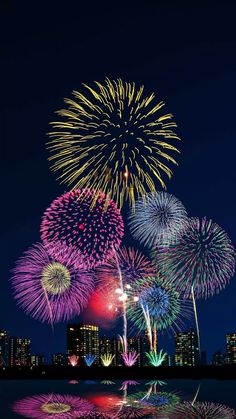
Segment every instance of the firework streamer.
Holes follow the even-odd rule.
[[[159,111],[165,106],[163,101],[154,103],[155,94],[145,95],[144,86],[136,87],[135,83],[124,82],[120,79],[112,80],[106,79],[104,84],[95,81],[95,88],[83,84],[84,93],[77,91],[73,92],[74,99],[64,99],[67,107],[57,112],[63,120],[50,123],[54,129],[49,133],[50,141],[47,145],[51,154],[49,160],[53,162],[51,169],[60,173],[59,180],[74,189],[88,187],[102,190],[112,198],[121,209],[126,199],[130,205],[134,205],[136,199],[144,195],[149,191],[155,191],[157,182],[165,189],[163,174],[170,179],[172,175],[172,169],[168,166],[177,164],[174,157],[179,151],[174,145],[179,139],[174,130],[176,125],[172,120],[172,114],[163,114]]]

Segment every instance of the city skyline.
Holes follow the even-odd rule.
[[[101,365],[101,355],[109,353],[115,356],[110,366],[116,367],[123,366],[121,354],[122,348],[120,340],[118,336],[106,336],[102,330],[97,326],[89,324],[77,323],[67,323],[65,334],[68,342],[64,351],[51,353],[49,357],[44,354],[31,350],[32,342],[30,338],[20,337],[12,337],[5,329],[0,329],[0,352],[1,366],[35,366],[48,365],[63,366],[70,365],[69,356],[78,355],[78,366],[86,366],[85,360],[85,356],[90,355],[95,355],[95,360],[94,365]],[[225,350],[216,348],[211,357],[208,357],[207,349],[203,349],[201,353],[201,361],[199,361],[199,355],[197,335],[193,329],[179,332],[174,335],[175,348],[174,352],[168,353],[162,365],[175,366],[181,366],[213,365],[218,366],[226,364],[236,364],[236,333],[225,334]],[[148,338],[144,334],[140,336],[130,336],[128,339],[131,351],[136,351],[139,355],[137,362],[137,367],[148,365],[148,360],[146,355],[149,345]],[[158,352],[161,349],[158,343]]]

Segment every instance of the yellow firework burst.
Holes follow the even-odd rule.
[[[174,130],[177,125],[172,120],[172,114],[162,114],[162,109],[165,105],[163,101],[156,102],[154,92],[148,95],[144,94],[144,86],[136,87],[135,83],[124,82],[120,79],[112,80],[106,79],[104,85],[96,81],[94,87],[83,84],[84,92],[73,91],[73,99],[64,99],[67,107],[57,112],[64,120],[51,123],[53,131],[49,133],[50,139],[48,146],[50,153],[49,159],[52,163],[51,170],[60,172],[59,178],[61,182],[66,184],[72,189],[87,187],[102,191],[110,196],[120,208],[127,199],[132,206],[136,199],[150,191],[155,191],[158,185],[165,189],[164,175],[171,179],[172,171],[169,166],[177,164],[173,156],[180,151],[172,144],[179,139]]]
[[[41,281],[44,289],[51,294],[55,295],[60,294],[64,292],[69,288],[71,281],[70,273],[68,269],[63,265],[57,262],[56,262],[48,264],[44,269],[43,269],[41,277]]]

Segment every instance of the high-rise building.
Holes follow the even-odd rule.
[[[68,356],[73,355],[79,355],[80,348],[79,341],[80,334],[79,331],[79,324],[68,324],[67,327],[67,354]]]
[[[199,364],[199,353],[197,337],[197,333],[191,330],[190,331],[177,333],[175,336],[175,365],[178,366],[195,366]]]
[[[83,361],[86,355],[96,355],[96,359],[94,364],[99,364],[99,330],[98,326],[93,325],[79,324],[68,324],[67,329],[67,355],[78,355],[81,361]]]
[[[215,352],[212,357],[212,365],[219,366],[223,365],[225,362],[225,355],[219,350]]]
[[[66,354],[64,353],[56,353],[51,355],[51,361],[52,365],[57,366],[64,366],[68,365],[68,358]]]
[[[201,356],[200,363],[202,366],[206,366],[207,364],[207,352],[208,351],[204,350],[201,352]]]
[[[10,337],[10,365],[13,366],[30,366],[31,359],[30,358],[30,339],[14,337]]]
[[[45,359],[43,355],[39,354],[33,354],[35,355],[31,355],[31,366],[41,366],[45,364]]]
[[[9,341],[10,339],[8,333],[4,330],[0,330],[0,365],[3,366],[8,366],[9,364]]]
[[[235,364],[236,362],[236,333],[226,334],[226,363],[229,364]]]

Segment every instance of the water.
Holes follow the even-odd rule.
[[[117,381],[83,381],[78,379],[74,381],[56,380],[0,380],[0,419],[27,417],[47,419],[51,418],[65,419],[69,418],[88,417],[85,412],[92,409],[107,414],[109,418],[117,416],[123,418],[133,417],[154,418],[173,418],[180,417],[173,413],[173,408],[179,400],[193,402],[196,397],[196,402],[209,402],[223,404],[236,410],[236,381],[204,380],[200,381],[190,380],[169,380],[164,382],[141,380]],[[218,413],[214,416],[206,416],[212,418],[224,419],[236,417]],[[171,403],[165,413],[162,409],[166,408],[167,401]],[[13,413],[14,405],[16,410],[21,414]],[[185,419],[190,416],[180,416]],[[49,415],[49,411],[55,413]]]

